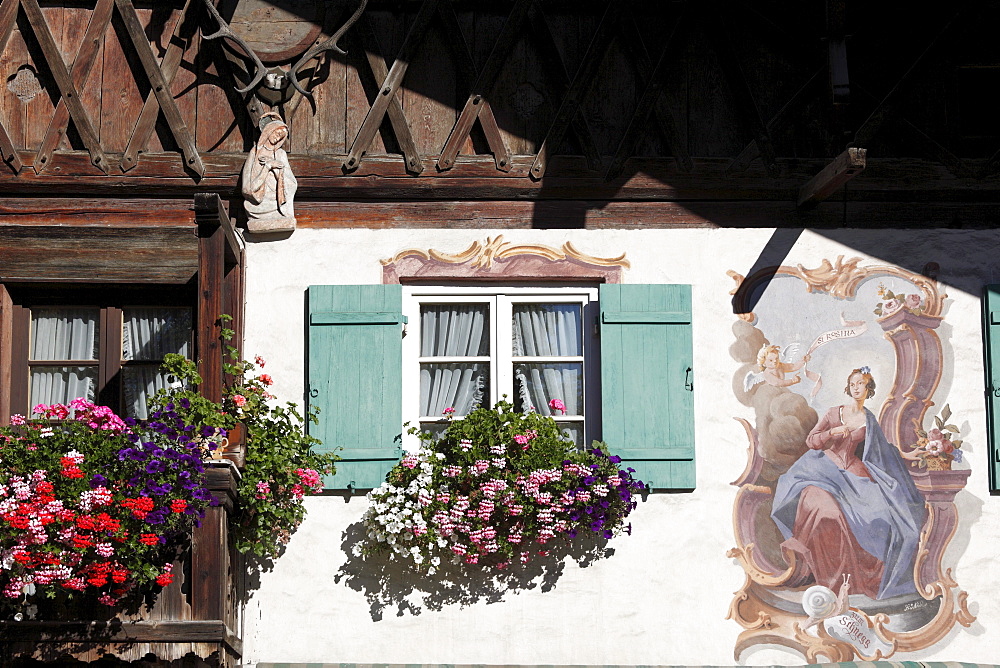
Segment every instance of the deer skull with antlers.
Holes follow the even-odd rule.
[[[357,8],[345,24],[327,39],[312,46],[285,72],[275,68],[268,69],[254,50],[241,36],[237,34],[223,18],[215,6],[214,0],[203,0],[209,14],[218,23],[219,29],[211,34],[203,34],[204,39],[209,40],[220,38],[228,38],[251,63],[254,70],[248,83],[245,87],[235,89],[238,93],[243,94],[255,89],[263,83],[269,88],[277,90],[284,87],[287,80],[303,96],[312,97],[311,93],[301,86],[298,80],[298,73],[308,62],[327,51],[334,51],[341,54],[347,53],[338,44],[339,40],[360,17],[366,7],[368,0],[362,0]]]

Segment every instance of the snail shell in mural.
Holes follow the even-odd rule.
[[[810,618],[823,619],[833,616],[837,612],[839,604],[837,595],[830,588],[820,585],[816,585],[808,588],[803,594],[802,599],[802,606],[804,611]]]

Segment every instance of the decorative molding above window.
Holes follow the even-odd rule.
[[[616,284],[621,282],[622,271],[631,267],[624,253],[618,257],[600,258],[581,253],[568,241],[559,248],[535,244],[515,244],[505,241],[501,234],[494,238],[488,237],[484,243],[475,241],[466,249],[457,253],[448,253],[433,249],[424,250],[415,248],[403,250],[391,258],[383,260],[383,284],[393,284],[416,280],[502,279],[509,281],[531,279],[573,281],[587,280]]]

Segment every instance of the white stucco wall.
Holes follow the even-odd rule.
[[[734,417],[753,418],[752,410],[737,401],[731,388],[737,364],[729,355],[734,320],[729,293],[734,285],[726,270],[747,274],[757,261],[774,230],[339,230],[301,229],[286,240],[248,243],[246,350],[266,357],[279,398],[303,402],[306,287],[312,284],[381,283],[381,259],[413,246],[454,252],[501,233],[512,243],[537,243],[557,247],[570,240],[579,251],[596,256],[627,255],[632,267],[623,274],[627,283],[691,283],[693,287],[697,488],[693,493],[652,495],[632,514],[633,535],[611,541],[616,554],[582,569],[569,560],[553,587],[511,590],[494,602],[451,603],[434,610],[412,597],[409,605],[389,604],[376,619],[364,588],[376,586],[360,574],[345,577],[344,531],[366,510],[365,498],[322,497],[308,499],[309,516],[272,572],[264,574],[245,609],[245,662],[469,663],[506,664],[734,664],[733,647],[741,627],[725,617],[734,592],[744,584],[743,570],[726,552],[735,545],[732,522],[735,480],[746,465],[746,436]],[[804,232],[780,264],[817,267],[822,259],[859,256],[875,264],[904,264],[917,272],[929,260],[941,264],[940,280],[949,297],[945,311],[945,379],[934,398],[938,408],[949,402],[961,427],[972,472],[967,488],[957,496],[961,522],[945,558],[978,619],[970,628],[956,626],[946,638],[928,650],[894,656],[895,660],[993,662],[1000,653],[1000,598],[994,595],[1000,564],[1000,499],[988,495],[980,297],[982,285],[997,279],[995,251],[1000,235],[989,231],[911,231],[842,230],[825,234]],[[750,650],[742,657],[745,664],[806,664],[800,655],[774,647]]]

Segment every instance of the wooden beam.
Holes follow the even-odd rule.
[[[722,14],[718,16],[706,16],[706,29],[714,40],[723,74],[729,85],[736,105],[752,129],[756,143],[768,174],[775,178],[778,174],[775,154],[769,131],[761,116],[751,87],[742,68],[741,62],[733,46],[732,32],[728,25],[727,16],[732,13],[732,2],[725,2],[721,4],[702,5],[702,11],[708,12],[710,7]]]
[[[197,245],[190,228],[167,227],[161,228],[140,227],[134,228],[65,226],[57,224],[25,225],[15,220],[13,224],[0,224],[0,281],[76,281],[122,283],[159,283],[184,284],[194,276],[197,269]]]
[[[610,2],[606,9],[576,73],[561,103],[553,121],[541,145],[530,170],[531,177],[538,180],[544,176],[548,167],[548,160],[552,152],[558,149],[573,118],[579,111],[582,103],[595,79],[596,73],[607,53],[607,49],[615,34],[619,15],[626,3],[620,2]]]
[[[115,0],[116,6],[144,70],[160,108],[175,140],[180,148],[184,158],[185,166],[200,177],[205,174],[205,167],[198,152],[192,134],[185,124],[167,83],[153,54],[143,28],[131,0]]]
[[[11,412],[12,347],[13,323],[13,310],[14,306],[6,287],[0,282],[0,426],[8,425]]]
[[[469,83],[479,80],[479,72],[475,65],[475,60],[462,33],[458,18],[451,2],[439,6],[439,15],[447,32],[452,35],[452,40],[447,40],[457,64]],[[498,170],[506,172],[510,170],[510,153],[495,118],[489,100],[484,97],[480,101],[473,97],[473,105],[480,107],[477,116]],[[472,121],[459,128],[457,121],[442,150],[438,165],[440,169],[447,169],[452,166],[459,150],[472,128]],[[446,148],[449,157],[445,158]]]
[[[798,210],[807,210],[814,207],[838,190],[851,179],[865,169],[866,163],[866,149],[852,147],[842,153],[813,178],[800,190],[797,202]]]
[[[101,148],[100,142],[87,113],[81,101],[72,76],[67,69],[61,53],[52,36],[51,32],[39,6],[37,0],[21,0],[22,5],[50,71],[82,141],[90,154],[91,162],[106,174],[109,172],[109,163]]]
[[[182,621],[166,620],[127,622],[113,621],[46,621],[0,622],[0,643],[14,643],[19,642],[91,644],[122,643],[217,643],[225,645],[238,656],[242,654],[242,641],[222,620],[200,621]]]
[[[193,17],[195,13],[190,8],[191,0],[186,0],[160,64],[160,70],[168,89],[172,84],[180,65],[182,59],[197,26],[197,22]],[[150,89],[139,115],[119,166],[122,172],[126,172],[135,167],[140,153],[145,151],[153,131],[160,108],[154,91]]]
[[[440,170],[452,169],[461,147],[479,115],[485,108],[482,102],[491,96],[498,77],[506,60],[520,37],[520,30],[532,5],[532,0],[517,0],[494,43],[493,48],[476,81],[442,149],[437,165]]]
[[[200,388],[201,394],[212,401],[221,402],[223,393],[222,380],[223,351],[221,341],[221,324],[219,319],[224,307],[223,285],[226,236],[219,214],[218,194],[200,193],[194,197],[195,220],[198,228],[198,276],[197,343],[196,347],[199,373],[204,380]]]
[[[655,112],[662,133],[672,153],[686,172],[693,168],[690,156],[680,140],[677,126],[672,113],[663,99],[663,86],[660,78],[668,50],[683,18],[682,13],[676,19],[670,32],[664,40],[660,55],[655,65],[651,65],[641,33],[636,25],[634,15],[631,15],[624,21],[627,33],[624,41],[629,45],[640,78],[645,78],[646,86],[640,99],[634,110],[614,156],[605,176],[608,180],[619,177],[627,159],[633,155],[639,140],[647,128],[647,122],[650,112]]]
[[[534,17],[529,20],[529,25],[542,52],[542,62],[555,79],[554,96],[564,96],[570,91],[575,78],[571,78],[561,51],[557,44],[556,36],[541,7],[540,0],[536,0],[533,6]],[[598,171],[601,167],[601,155],[585,115],[577,113],[571,116],[568,129],[576,138],[591,170]],[[596,77],[596,69],[590,74]],[[599,60],[594,67],[599,67]],[[614,30],[610,36],[614,36]],[[587,96],[585,91],[583,97]]]
[[[819,67],[806,81],[785,103],[766,124],[766,129],[768,133],[781,126],[786,116],[794,107],[795,103],[801,99],[806,91],[819,80],[821,74],[825,73],[825,68]],[[749,168],[751,162],[761,155],[755,138],[739,153],[728,168],[728,172],[742,172]]]
[[[408,172],[412,174],[420,174],[424,169],[421,156],[414,140],[406,119],[401,103],[397,95],[393,94],[389,96],[387,113],[397,141],[404,157],[404,163]],[[370,19],[367,14],[363,14],[358,23],[358,30],[357,35],[372,73],[377,82],[384,82],[388,77],[389,71],[385,61],[381,54],[383,53]]]
[[[0,54],[2,54],[13,30],[16,20],[18,5],[18,0],[0,0]],[[0,161],[9,165],[16,176],[24,166],[17,151],[17,147],[9,135],[1,120],[0,123]]]
[[[214,207],[216,217],[224,232],[226,241],[225,258],[227,265],[237,262],[243,252],[243,244],[234,226],[233,221],[220,196],[214,193],[205,193],[195,195],[195,212],[203,212],[207,216]]]
[[[72,67],[72,80],[78,91],[83,89],[94,65],[111,18],[114,6],[114,0],[98,0]],[[35,157],[33,168],[37,174],[48,167],[53,153],[57,148],[67,128],[70,116],[65,100],[60,98]]]
[[[906,87],[911,79],[926,66],[930,65],[934,60],[928,56],[943,47],[944,37],[955,27],[962,12],[961,4],[959,10],[934,37],[923,51],[914,61],[905,73],[901,76],[893,87],[876,106],[864,123],[859,127],[854,136],[853,145],[864,145],[870,143],[871,139],[876,135],[887,118],[892,114],[900,94]]]
[[[850,87],[848,66],[846,34],[846,25],[847,15],[846,0],[827,0],[826,5],[828,58],[832,101],[836,105],[848,104],[850,100]]]
[[[410,63],[415,59],[416,51],[421,43],[440,0],[424,0],[392,66],[388,71],[353,143],[343,167],[349,171],[357,169],[388,109],[391,101],[396,95]],[[411,166],[407,160],[408,167],[417,168],[416,164]]]

